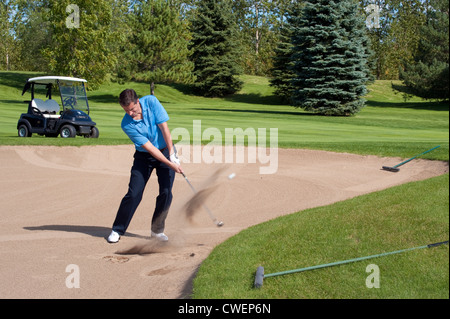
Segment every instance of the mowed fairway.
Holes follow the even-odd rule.
[[[211,99],[190,95],[188,87],[157,85],[155,94],[167,110],[171,119],[169,123],[171,129],[182,128],[189,130],[193,139],[193,121],[201,121],[202,132],[209,127],[220,129],[224,138],[225,128],[242,128],[267,129],[267,143],[270,128],[278,128],[278,146],[284,148],[303,148],[385,156],[399,156],[407,158],[420,153],[436,145],[441,145],[440,149],[423,158],[448,160],[448,104],[423,101],[417,98],[404,102],[401,94],[397,94],[392,90],[390,81],[378,81],[370,86],[367,105],[357,116],[347,118],[318,116],[283,104],[273,94],[267,78],[248,76],[244,76],[245,85],[242,91],[235,95],[224,99]],[[100,144],[106,145],[125,144],[130,143],[119,127],[123,112],[117,102],[118,95],[125,88],[133,88],[141,95],[149,94],[149,85],[143,83],[105,84],[98,90],[88,92],[91,109],[91,116],[100,130],[100,138],[96,140],[87,140],[80,138],[72,140],[51,139],[35,136],[30,139],[21,139],[17,137],[16,125],[21,113],[26,111],[26,104],[21,101],[29,99],[27,95],[21,96],[21,92],[27,78],[42,74],[30,73],[0,72],[0,110],[2,114],[0,121],[0,145],[72,145],[76,146]],[[203,145],[210,142],[206,136]]]
[[[322,207],[302,211],[254,226],[230,238],[215,248],[196,273],[192,294],[193,298],[448,298],[448,246],[408,253],[402,255],[302,274],[266,279],[262,289],[257,291],[252,288],[256,268],[262,264],[269,273],[364,256],[447,240],[449,235],[449,219],[448,174],[434,178],[403,185]],[[170,114],[170,129],[184,128],[193,139],[193,121],[201,121],[202,131],[208,128],[218,128],[224,139],[226,128],[278,129],[278,147],[283,148],[307,149],[383,157],[383,164],[393,165],[440,144],[439,149],[425,155],[423,159],[446,161],[448,171],[449,118],[448,103],[426,102],[416,98],[405,102],[400,94],[393,93],[390,81],[378,81],[371,85],[366,108],[355,116],[347,118],[318,116],[284,105],[274,96],[266,78],[244,76],[245,86],[239,94],[223,99],[208,99],[190,95],[188,87],[158,85],[155,93]],[[27,77],[42,75],[35,73],[0,72],[0,145],[44,145],[55,146],[114,145],[131,144],[119,127],[123,112],[117,103],[117,96],[124,88],[135,88],[139,95],[149,94],[149,86],[143,83],[105,84],[98,90],[88,92],[92,116],[100,131],[100,139],[55,139],[36,136],[29,138],[17,138],[16,124],[21,112],[26,112],[26,104],[20,102],[29,98],[20,94]],[[379,265],[381,288],[366,288],[366,266],[371,263]],[[298,166],[290,163],[282,169],[292,169],[297,175],[297,183],[302,182],[304,173],[313,180],[313,172],[303,172],[299,167],[306,167],[299,158]],[[274,202],[272,210],[283,210],[292,199],[280,195],[279,203]],[[239,220],[228,220],[222,215],[226,225],[239,226]],[[101,230],[107,230],[110,220],[105,218]],[[239,201],[232,203],[236,209],[233,213],[237,213]],[[260,176],[246,176],[254,180],[260,180]],[[288,187],[290,181],[287,177],[283,187]],[[180,183],[179,189],[187,188],[185,183]],[[426,164],[422,163],[421,170],[426,171]],[[197,175],[202,173],[201,167],[197,167]],[[344,177],[337,182],[347,184]],[[203,144],[212,142],[204,137]],[[264,197],[263,188],[258,194]],[[239,173],[233,181],[239,181]],[[273,190],[271,198],[278,194]],[[145,263],[144,256],[138,261]],[[245,200],[245,191],[240,198]]]

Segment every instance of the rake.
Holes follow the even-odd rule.
[[[357,258],[325,264],[324,264],[286,271],[269,274],[264,274],[264,269],[262,266],[258,267],[256,272],[254,284],[254,288],[261,288],[263,284],[263,280],[266,278],[296,273],[312,270],[335,266],[345,264],[356,262],[369,259],[386,256],[390,255],[397,254],[419,249],[430,248],[435,247],[449,243],[449,240],[441,242],[427,245],[411,248],[389,252],[382,253],[380,254]]]
[[[401,170],[397,167],[399,167],[411,161],[420,156],[428,153],[440,147],[440,145],[433,148],[415,156],[409,159],[394,166],[393,167],[383,166],[382,169],[385,170],[393,172],[398,172]]]

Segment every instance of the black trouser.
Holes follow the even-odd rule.
[[[118,210],[116,218],[113,225],[113,230],[122,235],[125,233],[137,208],[141,201],[145,187],[151,175],[153,169],[156,169],[159,187],[159,194],[156,199],[156,206],[153,214],[151,230],[156,233],[163,233],[165,226],[165,222],[172,200],[172,188],[175,176],[175,172],[166,165],[157,160],[148,153],[136,151],[134,158],[134,163],[132,168],[128,191],[122,200]],[[169,158],[169,153],[167,147],[162,151],[166,158]]]

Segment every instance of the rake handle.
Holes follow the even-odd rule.
[[[440,147],[440,146],[441,145],[437,146],[420,154],[417,155],[401,163],[394,166],[392,167],[395,168],[396,168],[405,164],[411,161],[420,156],[428,153]]]
[[[449,241],[444,241],[437,243],[416,247],[405,249],[389,252],[363,257],[357,258],[341,261],[325,264],[307,267],[299,269],[291,270],[264,275],[264,278],[279,276],[289,274],[301,272],[311,270],[329,267],[339,265],[356,262],[369,259],[401,253],[414,250],[420,249],[438,247],[436,246],[444,245],[449,243]]]

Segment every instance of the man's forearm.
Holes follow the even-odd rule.
[[[183,173],[182,167],[172,162],[164,156],[164,154],[150,142],[148,142],[142,146],[149,154],[159,161],[165,164],[172,169],[177,173]]]
[[[163,153],[150,142],[145,143],[147,144],[142,145],[142,149],[143,148],[152,156],[159,161],[169,166],[170,167],[172,163],[165,157]]]
[[[174,152],[173,142],[172,139],[171,135],[167,122],[163,123],[158,125],[162,133],[168,149],[169,150],[169,154],[173,154]]]

